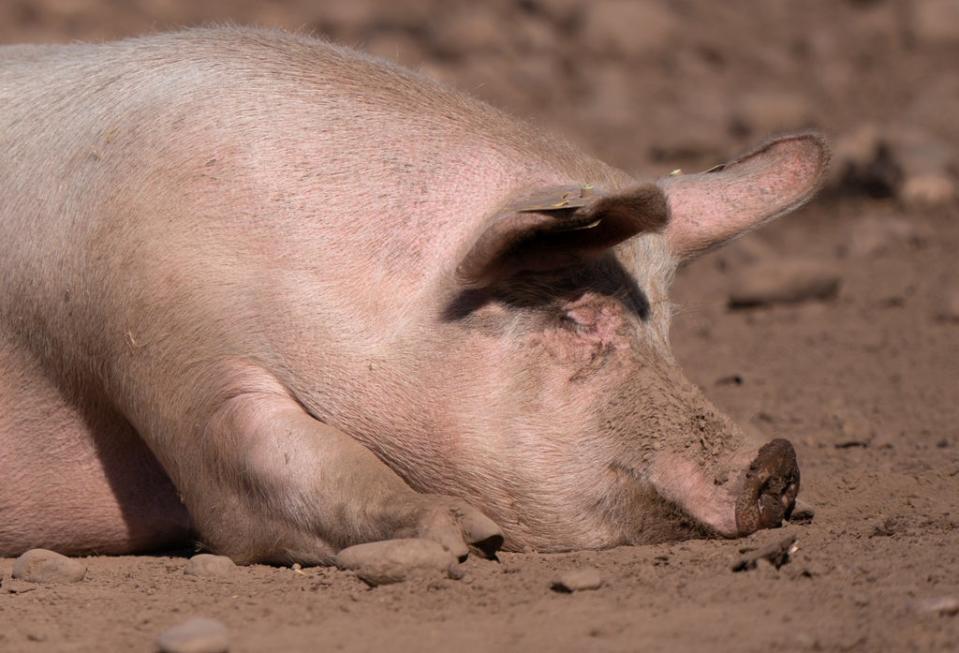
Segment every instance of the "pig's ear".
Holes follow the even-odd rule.
[[[819,134],[807,132],[784,136],[771,140],[744,156],[700,174],[669,176],[657,182],[667,195],[670,209],[670,219],[666,234],[668,244],[675,255],[682,259],[700,254],[797,208],[810,199],[819,187],[828,163],[829,155],[825,140]]]
[[[646,183],[612,194],[605,194],[587,186],[567,186],[542,189],[510,202],[488,220],[457,268],[457,280],[466,287],[482,287],[522,272],[541,272],[571,266],[601,255],[615,245],[642,232],[661,230],[667,224],[668,212],[665,194],[656,184]]]

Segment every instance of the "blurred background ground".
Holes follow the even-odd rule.
[[[648,175],[710,167],[773,131],[816,126],[830,136],[835,161],[825,193],[802,212],[692,264],[676,280],[674,346],[687,372],[719,405],[746,426],[796,442],[803,471],[803,497],[817,505],[814,522],[733,542],[709,541],[554,556],[504,555],[502,565],[470,560],[465,580],[368,589],[348,575],[325,569],[292,570],[253,566],[223,579],[201,580],[181,574],[186,560],[176,557],[91,558],[86,582],[68,586],[0,586],[0,650],[150,650],[158,631],[195,613],[216,617],[230,627],[234,650],[693,650],[956,650],[959,646],[959,264],[959,0],[650,1],[614,0],[399,0],[198,2],[182,0],[1,0],[0,43],[102,40],[208,23],[256,24],[316,33],[407,64],[558,132],[620,167]],[[788,534],[797,535],[800,548],[789,565],[733,574],[728,567],[740,552]],[[730,299],[750,294],[757,278],[779,287],[807,273],[831,290],[784,303],[767,298],[748,308],[730,308]],[[590,594],[556,595],[547,586],[556,571],[588,564],[601,569],[607,586]],[[8,578],[12,561],[2,560],[0,570]]]

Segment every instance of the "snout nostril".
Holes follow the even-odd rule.
[[[738,532],[743,536],[762,528],[772,528],[780,526],[783,519],[787,519],[794,506],[800,483],[799,471],[794,449],[790,443],[783,439],[776,439],[763,446],[744,474],[743,487],[737,500],[735,514]]]

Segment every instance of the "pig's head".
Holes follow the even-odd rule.
[[[816,190],[828,159],[823,139],[810,133],[777,138],[738,160],[700,174],[678,175],[614,190],[581,186],[537,189],[515,197],[485,223],[465,246],[433,330],[440,373],[423,381],[433,438],[427,458],[412,460],[396,449],[379,452],[419,490],[463,495],[499,523],[506,535],[507,547],[559,550],[667,540],[705,533],[733,537],[780,524],[792,509],[801,482],[794,452],[785,440],[752,443],[684,377],[671,353],[668,338],[671,307],[666,292],[676,265],[802,205]]]

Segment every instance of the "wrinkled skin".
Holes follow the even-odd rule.
[[[432,538],[462,557],[470,545],[488,554],[497,548],[563,550],[711,535],[732,537],[779,524],[791,508],[800,484],[794,453],[786,441],[751,443],[684,378],[670,353],[668,284],[677,264],[802,204],[816,188],[827,159],[820,138],[806,133],[773,141],[721,170],[642,183],[556,140],[414,74],[311,39],[261,30],[193,30],[101,46],[19,47],[0,49],[0,273],[0,556],[39,546],[66,552],[128,552],[184,543],[192,537],[239,561],[326,562],[341,548],[361,542],[408,537]]]

